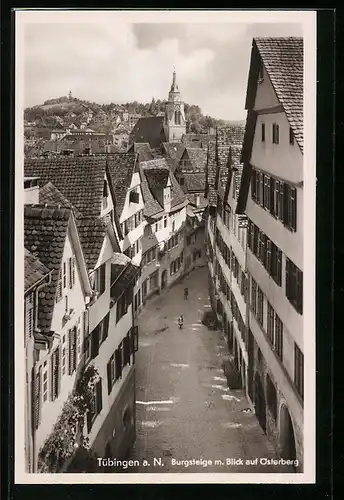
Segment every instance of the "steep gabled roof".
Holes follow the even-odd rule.
[[[217,198],[219,187],[225,188],[227,182],[228,174],[230,166],[229,162],[230,154],[230,146],[227,142],[226,137],[223,133],[218,133],[215,142],[210,142],[208,148],[208,153],[206,173],[206,187],[209,206],[215,206],[217,202]]]
[[[214,141],[215,140],[215,136],[211,134],[204,134],[186,133],[182,138],[182,143],[186,146],[184,147],[199,148],[204,148],[206,149],[210,141]]]
[[[171,208],[176,207],[186,201],[186,198],[173,173],[164,158],[157,159],[141,163],[140,168],[141,186],[144,202],[144,215],[147,217],[151,217],[163,211],[164,210],[157,199],[154,196],[151,190],[157,187],[161,187],[165,182],[169,176],[171,180],[172,188]]]
[[[49,182],[39,189],[39,203],[42,205],[59,206],[73,209],[75,217],[80,217],[81,213],[75,209],[70,201],[50,182]]]
[[[172,159],[170,160],[178,161],[181,157],[184,151],[185,147],[185,145],[181,143],[171,142],[172,143],[166,142],[165,141],[162,145],[164,154],[166,155],[167,159]]]
[[[42,333],[49,333],[54,308],[58,276],[61,266],[65,243],[70,220],[72,216],[72,212],[70,208],[64,208],[48,207],[40,205],[24,205],[24,247],[29,250],[34,257],[38,258],[47,269],[52,272],[51,277],[51,281],[39,294],[38,320]]]
[[[25,248],[24,249],[24,291],[26,292],[33,286],[37,283],[41,281],[43,278],[49,274],[49,270],[41,261]]]
[[[108,157],[108,168],[110,175],[112,185],[114,189],[116,204],[116,211],[119,218],[121,216],[124,206],[127,193],[131,183],[134,172],[136,167],[137,155],[136,153],[115,153]]]
[[[94,216],[99,217],[101,213],[103,193],[104,181],[106,170],[106,156],[74,156],[72,157],[62,157],[47,159],[43,158],[33,159],[26,159],[24,165],[24,172],[25,176],[36,176],[40,178],[40,184],[43,185],[50,181],[72,204],[83,216],[90,217]]]
[[[149,143],[151,148],[159,147],[162,143],[166,141],[166,138],[163,126],[164,117],[158,116],[151,117],[139,118],[135,125],[130,134],[129,141],[131,143],[135,142],[138,143]]]
[[[207,149],[195,148],[187,147],[184,152],[180,160],[188,159],[190,161],[190,165],[184,165],[180,163],[180,171],[185,173],[189,172],[198,173],[204,172],[207,159]]]
[[[246,100],[246,110],[253,109],[257,88],[260,59],[262,61],[279,101],[282,105],[301,151],[303,151],[303,75],[304,60],[303,38],[299,37],[282,37],[268,38],[254,38],[252,48]]]

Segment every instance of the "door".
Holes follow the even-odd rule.
[[[166,287],[167,283],[167,270],[164,270],[162,274],[161,281],[161,288],[162,290]]]

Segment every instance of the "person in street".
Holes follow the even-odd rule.
[[[188,288],[184,288],[184,299],[187,300],[188,298]]]
[[[183,324],[183,315],[180,315],[178,319],[178,324],[180,329],[182,328]]]

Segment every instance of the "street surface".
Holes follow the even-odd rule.
[[[227,352],[226,344],[222,332],[209,330],[201,322],[204,311],[210,308],[207,279],[207,268],[202,268],[194,271],[173,287],[150,301],[138,319],[140,340],[136,361],[137,439],[130,459],[139,460],[140,466],[128,468],[127,473],[146,472],[176,473],[185,472],[253,473],[292,472],[287,466],[264,464],[264,459],[277,459],[272,446],[263,432],[242,390],[229,391],[222,367],[222,361]],[[180,314],[184,314],[184,327],[180,331],[177,321]],[[189,288],[189,298],[185,301],[183,294],[184,286]],[[251,465],[246,464],[246,460],[253,460]]]

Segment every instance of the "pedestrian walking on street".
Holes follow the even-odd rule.
[[[188,288],[184,288],[184,299],[187,300],[188,298]]]
[[[183,315],[180,315],[178,319],[178,324],[180,329],[182,329],[183,323]]]

